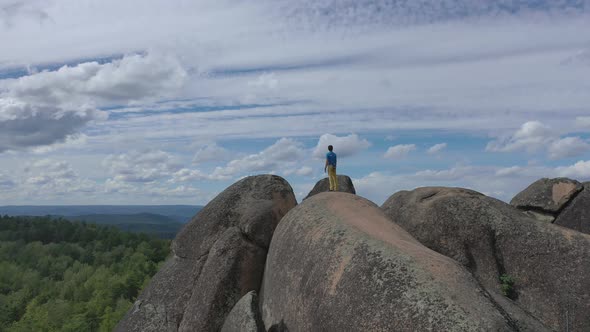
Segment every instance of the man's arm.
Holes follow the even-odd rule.
[[[327,168],[327,167],[329,163],[327,158],[326,158],[324,170],[325,173]]]

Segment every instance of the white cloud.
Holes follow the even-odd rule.
[[[81,177],[74,171],[69,163],[52,159],[42,159],[29,164],[24,169],[24,177],[18,188],[21,194],[39,197],[45,195],[63,195],[84,193],[87,194],[94,194],[98,189],[97,184],[93,181]]]
[[[272,145],[256,154],[252,154],[245,157],[228,162],[226,166],[222,167],[217,167],[210,176],[223,178],[245,173],[260,172],[275,172],[279,170],[285,171],[303,158],[306,154],[302,144],[292,139],[286,138],[281,138]]]
[[[169,177],[181,167],[174,157],[168,153],[160,150],[147,150],[145,151],[134,151],[127,153],[116,155],[110,155],[104,159],[103,166],[108,168],[112,176],[113,174],[113,180],[117,182],[128,182],[132,183],[137,182],[152,182]]]
[[[7,150],[16,150],[29,147],[38,147],[66,141],[68,137],[75,134],[93,120],[106,120],[107,112],[97,110],[97,106],[134,102],[140,100],[154,100],[182,87],[186,73],[175,58],[148,54],[127,56],[109,63],[86,62],[72,67],[64,66],[55,71],[45,71],[22,77],[8,82],[3,93],[0,88],[0,152]]]
[[[578,137],[567,137],[551,142],[548,148],[549,156],[552,159],[560,159],[570,157],[575,157],[580,155],[586,152],[590,151],[590,144],[586,141]]]
[[[9,85],[9,94],[18,99],[31,104],[48,105],[76,105],[88,103],[106,104],[123,103],[146,99],[154,100],[160,97],[166,96],[182,87],[188,74],[174,57],[151,54],[145,55],[129,55],[117,60],[103,64],[96,62],[87,62],[72,66],[64,66],[55,71],[45,71],[19,78]]]
[[[447,143],[438,143],[440,144],[436,144],[430,147],[427,151],[428,154],[434,154],[438,153],[447,148]]]
[[[230,156],[230,152],[226,149],[220,146],[215,143],[210,143],[200,148],[196,153],[193,159],[193,164],[198,164],[213,161],[217,161],[217,162],[226,160]]]
[[[338,136],[330,134],[321,135],[313,152],[313,157],[323,159],[328,151],[328,146],[332,145],[336,154],[340,157],[347,157],[352,156],[370,147],[371,143],[367,139],[362,139],[356,134],[350,134],[346,136]]]
[[[578,156],[590,150],[590,143],[580,137],[572,137],[574,136],[560,138],[558,133],[553,130],[549,127],[538,121],[531,121],[523,124],[514,134],[500,138],[494,141],[489,142],[486,148],[487,151],[500,152],[516,152],[521,151],[534,152],[546,150],[549,158],[554,160]]]
[[[555,139],[555,133],[548,127],[538,121],[530,121],[525,123],[512,135],[489,143],[486,148],[487,151],[500,152],[513,152],[522,150],[532,152],[545,148],[551,141]]]
[[[401,144],[403,145],[398,145],[389,147],[387,151],[385,152],[384,157],[393,159],[406,157],[409,153],[417,149],[415,144]]]
[[[301,176],[309,176],[313,173],[313,169],[311,167],[307,166],[304,166],[296,170],[295,174]]]
[[[559,175],[563,177],[568,177],[580,180],[590,180],[590,160],[587,161],[580,161],[574,164],[575,165],[557,167],[556,170]]]
[[[181,183],[193,181],[207,180],[211,180],[218,181],[227,180],[231,179],[231,176],[218,173],[210,174],[197,169],[190,169],[184,168],[179,170],[172,175],[172,179],[169,181],[176,183]]]

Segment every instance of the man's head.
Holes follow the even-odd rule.
[[[333,146],[331,145],[329,145],[328,148],[329,151],[333,151]]]

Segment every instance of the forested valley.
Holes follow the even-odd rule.
[[[103,226],[46,217],[0,217],[0,331],[110,331],[132,305],[137,296],[168,255],[170,241],[139,234],[127,233],[110,226]]]

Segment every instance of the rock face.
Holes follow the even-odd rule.
[[[561,210],[576,194],[582,190],[582,185],[577,181],[565,178],[550,179],[544,178],[535,182],[518,194],[511,200],[510,204],[522,210],[529,210],[551,214],[555,214]]]
[[[227,317],[223,326],[220,332],[265,332],[264,326],[260,315],[258,297],[256,291],[252,291],[248,293],[236,304]]]
[[[552,330],[567,331],[590,331],[590,277],[590,236],[585,234],[551,224],[537,222],[512,206],[470,190],[455,188],[420,188],[410,192],[404,191],[394,194],[381,207],[392,221],[400,225],[427,247],[454,259],[469,269],[478,281],[507,312],[515,310],[505,306],[513,303],[541,321]],[[514,278],[513,301],[506,301],[500,294],[499,277],[505,274]],[[563,197],[572,194],[576,186],[559,187],[553,206],[558,207]]]
[[[583,184],[584,188],[572,201],[565,209],[564,208],[553,223],[585,233],[590,234],[590,181]]]
[[[345,175],[337,175],[338,181],[338,192],[344,192],[353,194],[357,194],[353,184],[351,178]],[[322,192],[329,192],[329,178],[324,178],[316,183],[314,187],[310,192],[304,199],[304,200]]]
[[[168,259],[139,297],[134,306],[119,323],[115,331],[216,331],[220,329],[227,315],[238,300],[250,291],[259,289],[263,272],[266,254],[274,229],[282,217],[297,204],[291,187],[285,180],[277,176],[262,175],[245,178],[226,189],[198,213],[181,231],[172,243],[173,256]]]
[[[261,297],[262,314],[266,329],[270,331],[517,331],[517,324],[482,289],[470,273],[458,263],[423,246],[404,230],[390,221],[376,205],[358,196],[341,193],[321,193],[307,200],[287,214],[276,229],[267,258]],[[544,331],[544,327],[533,321],[530,326],[524,326],[521,331]]]
[[[581,184],[577,181],[565,178],[558,178],[556,179],[542,179],[537,181],[513,198],[511,204],[538,220],[548,222],[589,234],[590,234],[590,182]]]

